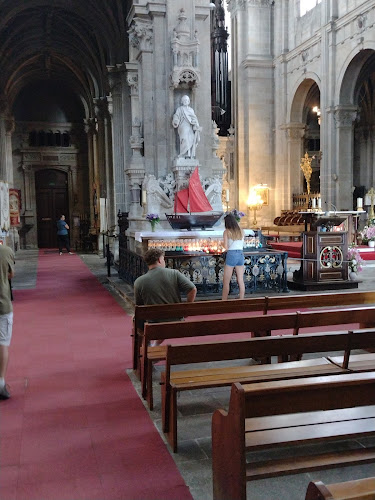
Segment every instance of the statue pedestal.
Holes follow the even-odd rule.
[[[175,176],[177,190],[187,187],[191,173],[193,172],[196,167],[200,167],[199,160],[194,158],[187,158],[177,157],[173,162],[172,170]]]

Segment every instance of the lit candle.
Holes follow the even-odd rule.
[[[147,201],[147,194],[146,190],[142,190],[142,205],[146,205]]]
[[[316,199],[314,198],[312,198],[312,208],[315,209],[316,207]]]
[[[320,210],[322,206],[321,199],[321,198],[316,199],[318,200],[318,208],[320,208]]]
[[[226,189],[226,202],[229,202],[229,189]]]
[[[362,211],[363,209],[363,198],[357,198],[357,209],[358,211]]]

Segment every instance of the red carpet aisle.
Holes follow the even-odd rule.
[[[50,254],[41,252],[39,256],[37,289],[16,291],[14,305],[15,321],[7,381],[11,387],[12,399],[0,403],[1,446],[0,451],[0,499],[5,500],[156,499],[187,499],[191,497],[171,457],[132,386],[124,370],[131,366],[130,319],[111,296],[98,282],[78,256]]]

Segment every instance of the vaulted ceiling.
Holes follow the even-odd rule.
[[[90,107],[94,98],[108,95],[107,66],[123,63],[127,59],[128,43],[126,20],[129,0],[0,0],[0,96],[4,94],[10,107],[22,88],[35,81],[48,80],[60,82],[69,87]]]

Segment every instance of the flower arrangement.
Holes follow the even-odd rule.
[[[238,209],[233,209],[231,212],[234,216],[238,223],[239,221],[240,223],[241,218],[245,216],[245,213],[241,211],[236,210]]]
[[[375,241],[375,225],[368,225],[364,227],[364,228],[361,232],[362,237],[364,242],[373,241]]]
[[[357,273],[362,271],[363,270],[364,262],[360,255],[359,251],[356,247],[352,246],[348,248],[348,252],[347,256],[348,264],[350,271],[353,272]]]
[[[150,222],[152,231],[156,230],[155,229],[156,224],[160,222],[160,219],[158,214],[150,213],[151,214],[147,214],[146,219],[147,220]]]

